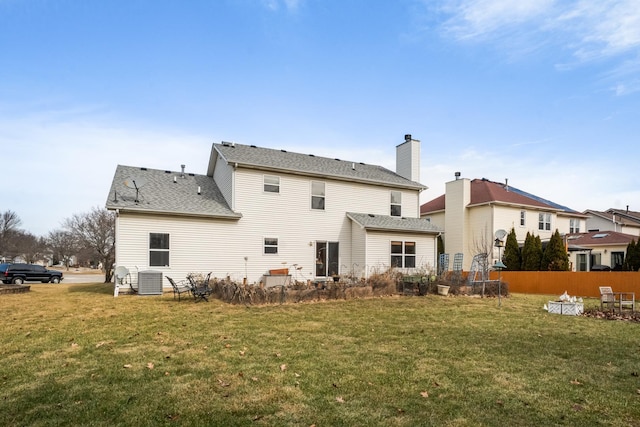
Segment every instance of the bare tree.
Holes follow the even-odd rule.
[[[16,241],[14,233],[18,231],[21,221],[17,214],[10,210],[0,213],[0,256],[11,255],[12,259],[15,255],[13,247]]]
[[[25,231],[17,230],[19,231],[12,231],[12,239],[15,239],[14,246],[15,254],[20,256],[28,263],[34,263],[44,259],[46,248],[46,241],[42,238]]]
[[[110,282],[112,278],[113,271],[112,270],[115,257],[115,215],[114,213],[98,207],[94,207],[90,212],[83,214],[76,214],[71,218],[67,219],[64,224],[65,228],[73,234],[80,246],[87,249],[91,249],[102,264],[105,272],[105,283]]]
[[[77,253],[79,245],[74,235],[71,231],[63,230],[56,230],[49,233],[48,240],[48,245],[53,254],[53,257],[58,260],[63,262],[67,270],[69,270],[70,263],[73,255]]]

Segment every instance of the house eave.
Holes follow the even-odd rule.
[[[105,209],[121,213],[152,214],[156,215],[167,216],[192,217],[203,218],[210,218],[232,220],[238,220],[243,217],[241,213],[229,214],[213,214],[205,212],[187,212],[173,211],[133,207],[129,206],[125,207],[121,207],[113,205],[107,205]]]

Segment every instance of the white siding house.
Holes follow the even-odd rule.
[[[435,241],[440,229],[419,217],[419,195],[426,187],[412,179],[419,170],[419,142],[408,136],[397,148],[399,174],[378,166],[232,143],[213,144],[206,175],[124,166],[117,167],[106,206],[116,212],[116,265],[130,268],[135,283],[137,270],[155,270],[179,280],[191,273],[200,273],[257,283],[271,270],[288,268],[295,280],[325,280],[331,276],[347,274],[367,278],[372,272],[393,267],[409,272],[435,266]],[[124,184],[133,179],[143,183],[137,191]]]
[[[463,253],[463,270],[470,270],[474,255],[484,252],[488,252],[495,263],[499,257],[499,250],[493,246],[496,230],[503,230],[508,232],[513,228],[519,243],[523,245],[527,232],[540,237],[542,241],[547,241],[557,229],[561,235],[585,231],[586,216],[570,209],[510,186],[485,179],[457,178],[447,183],[445,194],[422,205],[421,210],[421,217],[430,221],[433,225],[445,230],[444,237],[445,252],[450,254]]]

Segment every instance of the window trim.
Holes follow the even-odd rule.
[[[390,216],[397,217],[401,217],[402,215],[402,192],[397,190],[391,190],[390,193]],[[394,202],[394,195],[398,196],[399,200],[398,202]],[[394,215],[394,208],[398,208],[399,210],[396,215],[395,213]]]
[[[148,237],[148,247],[149,261],[148,265],[151,267],[170,267],[171,263],[171,259],[170,255],[171,249],[171,237],[170,233],[156,232],[149,232]],[[152,248],[152,235],[161,235],[166,236],[167,242],[167,248]],[[166,253],[167,260],[166,264],[158,264],[154,263],[152,258],[152,253]]]
[[[546,212],[540,212],[539,215],[538,226],[538,230],[543,231],[551,231],[551,213]]]
[[[405,269],[416,268],[417,252],[417,241],[403,240],[390,240],[390,266],[393,268],[401,268]],[[394,258],[403,260],[402,261],[401,265],[394,265]],[[401,246],[401,252],[394,252],[394,246]],[[407,259],[413,259],[412,266],[407,266]],[[408,246],[413,247],[413,252],[408,252],[407,249]]]
[[[569,232],[572,233],[580,233],[580,220],[576,218],[570,218],[569,223]]]
[[[522,227],[526,227],[526,211],[524,210],[520,210],[520,226]]]
[[[310,198],[311,206],[311,210],[322,211],[326,211],[326,182],[320,181],[312,180],[310,184],[311,188],[310,190],[311,194],[311,200]],[[322,184],[323,188],[323,194],[314,194],[314,184]],[[314,199],[322,199],[322,207],[318,208],[314,207]]]
[[[276,194],[280,194],[280,176],[276,175],[263,174],[263,192],[265,193]],[[267,180],[269,178],[275,178],[277,181],[277,183],[268,183]],[[270,187],[274,189],[276,191],[269,190],[266,188]]]
[[[279,238],[274,236],[264,236],[263,239],[263,255],[271,256],[274,255],[278,255],[279,251]],[[276,250],[273,252],[268,252],[267,250],[268,248],[272,248]],[[274,240],[275,244],[271,242],[272,243],[268,243],[268,240]]]

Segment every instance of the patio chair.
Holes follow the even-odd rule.
[[[605,308],[611,309],[615,307],[615,296],[613,292],[611,287],[603,286],[599,287],[600,294],[600,298],[601,310]]]
[[[635,292],[613,292],[611,287],[601,286],[599,288],[601,296],[601,311],[605,306],[609,309],[618,309],[618,311],[622,311],[624,309],[630,309],[631,311],[635,311]]]
[[[176,283],[171,277],[167,276],[166,277],[167,279],[170,283],[172,287],[174,296],[174,301],[177,294],[179,302],[181,299],[181,294],[185,293],[189,293],[191,292],[191,288],[190,284],[183,281]]]
[[[193,276],[189,275],[188,274],[187,279],[190,285],[190,290],[194,298],[195,302],[202,301],[200,300],[208,301],[208,297],[210,293],[206,284],[201,284],[197,283]]]

